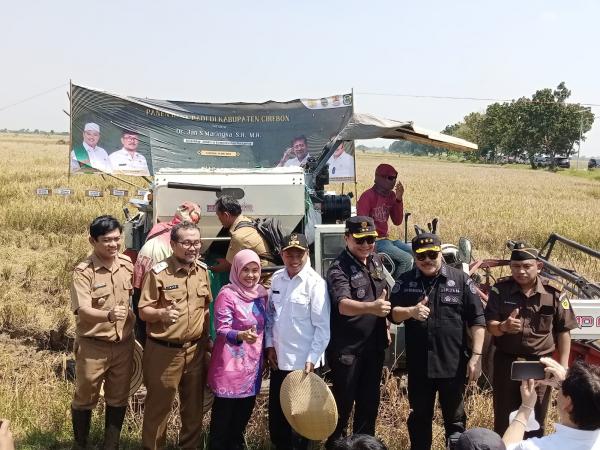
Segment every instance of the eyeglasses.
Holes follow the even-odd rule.
[[[415,254],[417,260],[422,261],[424,261],[426,258],[432,260],[436,260],[438,257],[440,252],[434,251],[426,251],[424,252]]]
[[[397,175],[390,176],[380,175],[379,176],[390,181],[395,180],[397,177]]]
[[[358,238],[354,238],[355,242],[359,245],[361,245],[365,243],[365,242],[370,245],[374,244],[375,240],[375,237],[373,236],[366,236],[364,237]]]
[[[192,247],[199,248],[201,248],[202,244],[202,242],[200,241],[193,241],[195,242],[189,241],[177,241],[183,248],[188,249]]]

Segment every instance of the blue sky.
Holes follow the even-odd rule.
[[[554,87],[563,80],[573,92],[571,101],[600,104],[600,60],[596,54],[600,38],[600,2],[593,0],[552,1],[528,0],[495,2],[477,1],[324,1],[175,1],[169,2],[131,1],[2,1],[0,20],[0,48],[2,61],[0,91],[0,128],[68,129],[66,92],[69,78],[81,85],[132,96],[208,102],[286,100],[302,97],[319,97],[355,90],[355,110],[400,120],[412,120],[424,127],[438,130],[473,111],[483,111],[490,101],[414,98],[373,93],[512,99],[533,94],[539,88]],[[597,122],[582,146],[582,154],[600,156],[600,107],[593,107]],[[62,84],[63,88],[12,107],[2,108]]]

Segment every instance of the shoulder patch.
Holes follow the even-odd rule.
[[[81,262],[75,267],[75,270],[80,271],[82,271],[86,269],[91,263],[92,262],[88,259]]]
[[[118,255],[119,259],[125,260],[124,261],[132,263],[131,262],[131,258],[128,256],[124,254],[120,254]]]
[[[197,260],[196,262],[198,266],[202,267],[203,269],[208,270],[208,267],[206,263],[200,260]]]
[[[543,284],[551,287],[555,289],[556,291],[561,292],[563,289],[563,285],[557,281],[556,280],[548,279],[547,280],[543,280]]]
[[[166,261],[162,261],[153,266],[152,269],[155,274],[159,274],[162,271],[168,267],[168,263]]]
[[[491,291],[497,293],[495,294],[499,294],[500,293],[498,288],[495,286],[494,285],[491,289]]]
[[[470,292],[477,295],[478,293],[476,284],[470,279],[468,279],[472,281],[470,283],[468,282],[466,283],[469,288]]]
[[[568,299],[566,298],[564,298],[561,303],[561,307],[562,305],[563,309],[568,310],[570,309],[570,303]]]

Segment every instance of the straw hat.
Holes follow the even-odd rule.
[[[334,397],[325,382],[317,375],[311,372],[306,374],[301,370],[296,370],[287,375],[282,384],[280,394],[280,401],[283,412],[288,422],[297,433],[311,440],[319,441],[327,438],[332,434],[336,427],[338,419],[338,413]]]

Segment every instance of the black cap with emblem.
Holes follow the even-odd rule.
[[[538,255],[538,251],[534,248],[528,247],[525,242],[516,242],[511,253],[510,261],[521,261],[533,259],[537,259]]]
[[[282,251],[292,248],[297,248],[305,251],[308,250],[308,244],[307,239],[305,235],[300,233],[292,233],[284,239],[283,245],[282,247]]]
[[[413,252],[417,253],[421,253],[427,251],[432,251],[441,252],[441,242],[440,238],[436,234],[430,233],[421,233],[413,238],[411,243]]]
[[[372,218],[367,216],[355,216],[347,219],[345,223],[345,232],[352,235],[355,238],[360,238],[369,236],[373,236],[377,237],[377,232]]]

